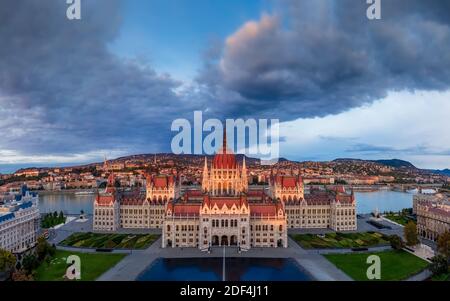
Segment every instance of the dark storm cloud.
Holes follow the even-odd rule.
[[[144,62],[122,60],[108,52],[108,44],[116,38],[121,24],[120,1],[114,0],[82,1],[82,21],[67,21],[66,16],[66,1],[56,0],[33,1],[29,0],[1,0],[0,8],[0,110],[2,137],[0,149],[11,149],[26,154],[75,154],[98,150],[123,150],[129,152],[152,151],[165,148],[169,142],[170,124],[172,119],[181,117],[190,110],[191,103],[181,99],[173,91],[180,83],[169,77],[158,74]]]
[[[386,96],[389,91],[405,90],[447,90],[450,85],[450,1],[396,0],[382,1],[382,21],[369,21],[366,16],[367,5],[365,0],[293,0],[281,2],[281,11],[273,15],[265,15],[258,21],[245,24],[227,40],[215,64],[210,63],[205,66],[204,73],[199,76],[199,82],[208,87],[214,87],[209,91],[220,91],[214,97],[221,99],[224,89],[228,90],[224,102],[230,101],[228,107],[231,112],[247,115],[263,114],[286,119],[334,114]]]
[[[205,117],[228,118],[251,116],[259,118],[269,116],[284,120],[337,113],[382,97],[392,90],[410,89],[441,90],[448,89],[450,82],[450,1],[397,0],[383,1],[382,20],[370,22],[365,17],[366,0],[301,0],[281,1],[276,15],[263,17],[260,21],[246,24],[225,41],[215,43],[204,57],[205,67],[198,77],[198,85],[174,93],[181,83],[169,76],[158,74],[147,62],[120,59],[108,50],[108,45],[117,38],[121,25],[121,0],[83,1],[82,21],[68,21],[65,16],[66,4],[64,0],[0,0],[0,156],[11,150],[22,155],[79,154],[101,150],[117,150],[129,153],[168,151],[171,137],[170,126],[173,119],[185,117],[192,118],[193,110],[204,110]]]

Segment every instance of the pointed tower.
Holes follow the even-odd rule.
[[[103,171],[108,171],[109,170],[107,160],[106,154],[104,157]]]
[[[207,161],[207,157],[205,156],[204,166],[203,170],[202,181],[202,190],[205,192],[209,191],[209,173]]]
[[[242,181],[242,185],[243,191],[247,191],[248,189],[248,183],[247,172],[246,163],[245,154],[243,157],[242,173],[241,177]]]
[[[115,177],[113,172],[111,171],[107,181],[106,191],[104,192],[109,193],[114,193],[116,189],[115,186]]]

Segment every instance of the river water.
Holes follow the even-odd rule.
[[[404,208],[411,208],[413,196],[417,191],[406,192],[402,192],[386,190],[379,190],[381,191],[367,192],[356,192],[355,194],[357,201],[357,213],[361,214],[373,212],[375,209],[381,212],[388,211],[398,211]],[[70,193],[60,192],[62,193],[45,194],[40,195],[40,209],[42,213],[57,211],[62,211],[68,214],[80,214],[81,210],[92,215],[94,195],[75,195],[74,193]]]

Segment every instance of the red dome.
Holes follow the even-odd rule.
[[[216,169],[235,169],[237,165],[236,166],[236,162],[235,155],[231,153],[221,153],[216,155],[215,156],[213,162],[213,167]]]
[[[224,128],[223,137],[223,141],[222,148],[219,152],[219,153],[215,155],[213,162],[213,167],[216,169],[236,169],[237,164],[236,163],[235,155],[231,151],[227,149],[227,145],[226,128]]]

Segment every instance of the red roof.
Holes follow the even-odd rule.
[[[261,216],[276,217],[278,212],[278,208],[280,208],[275,204],[250,204],[250,212],[252,216]]]
[[[295,188],[299,183],[301,186],[302,182],[302,178],[298,176],[281,175],[277,175],[275,178],[275,182],[285,188]]]
[[[200,204],[196,204],[176,203],[177,204],[170,203],[168,207],[172,210],[172,215],[179,216],[198,216],[200,212],[200,208],[201,206]]]
[[[353,195],[343,194],[338,194],[337,196],[336,194],[336,199],[339,203],[346,204],[353,204],[355,199]]]
[[[334,194],[327,192],[315,192],[313,193],[304,195],[306,203],[309,205],[329,205],[334,199]]]
[[[285,187],[296,187],[296,179],[293,177],[283,177],[282,186]]]
[[[99,206],[108,206],[115,202],[115,196],[113,195],[97,195],[96,200],[96,201]]]
[[[236,162],[235,155],[230,153],[223,153],[219,154],[216,154],[213,160],[213,167],[216,169],[236,169],[237,165]]]
[[[174,181],[174,176],[170,175],[160,175],[156,176],[153,176],[155,177],[149,176],[147,178],[147,184],[148,184],[152,183],[155,188],[161,188],[159,189],[167,188],[172,185],[174,184],[175,180]]]
[[[237,208],[241,208],[240,207],[244,201],[245,200],[241,200],[241,198],[237,197],[221,198],[211,197],[209,201],[209,202],[210,207],[214,207],[212,206],[217,205],[219,209],[223,208],[224,204],[227,208],[231,208],[234,204]]]
[[[154,186],[157,187],[164,188],[168,186],[168,179],[165,177],[156,177],[154,180]]]

